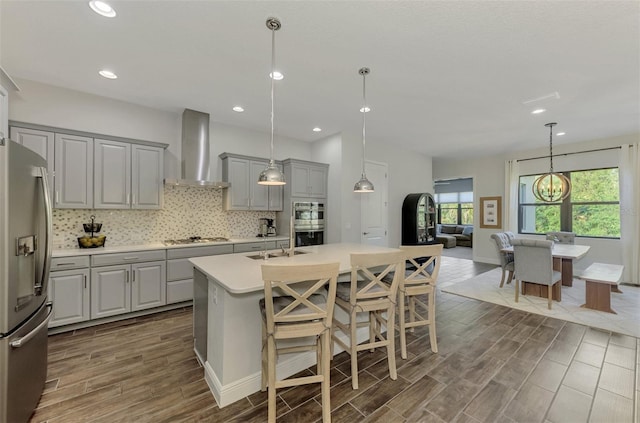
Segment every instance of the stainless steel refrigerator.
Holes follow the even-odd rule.
[[[47,162],[34,152],[13,141],[0,141],[0,422],[13,423],[27,422],[36,406],[43,390],[47,371],[47,327],[53,305],[47,301],[47,285],[49,274],[52,240],[52,217],[47,178]]]

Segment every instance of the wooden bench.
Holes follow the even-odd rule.
[[[623,272],[624,266],[615,264],[593,263],[580,275],[575,277],[585,280],[586,284],[586,289],[585,293],[586,301],[581,307],[618,314],[611,308],[610,295],[611,292],[621,292],[617,288]]]

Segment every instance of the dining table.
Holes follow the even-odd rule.
[[[573,283],[573,264],[574,260],[578,260],[586,256],[590,249],[590,246],[586,245],[568,244],[554,243],[552,247],[553,269],[560,272],[562,276],[561,282],[562,286],[572,287]],[[538,284],[534,284],[523,281],[522,285],[523,293],[534,293],[542,297],[546,297],[546,290],[540,288]],[[559,287],[553,291],[553,299],[561,301],[561,291]],[[502,248],[500,251],[506,253],[513,253],[513,246]]]

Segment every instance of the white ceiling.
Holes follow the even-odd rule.
[[[284,27],[276,33],[276,60],[286,79],[276,83],[276,130],[278,134],[310,142],[340,131],[361,131],[362,80],[357,70],[365,65],[372,69],[367,81],[367,99],[373,111],[367,115],[367,139],[396,144],[437,157],[466,157],[548,146],[548,130],[543,123],[558,121],[557,130],[568,134],[554,139],[554,145],[640,132],[640,1],[283,1],[110,1],[119,15],[111,20],[94,14],[84,1],[53,1],[1,0],[1,64],[10,75],[176,112],[189,108],[210,113],[212,120],[269,132],[271,34],[264,24],[267,17],[277,16]],[[97,70],[105,68],[115,71],[120,77],[113,81],[98,77]],[[524,104],[522,103],[557,92],[560,96]],[[529,114],[535,106],[549,110],[541,115]],[[231,107],[240,103],[246,112],[232,112]],[[322,127],[323,133],[312,133],[313,126]]]

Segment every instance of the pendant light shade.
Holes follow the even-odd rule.
[[[284,175],[276,165],[273,158],[274,142],[274,87],[275,78],[273,77],[275,74],[275,32],[281,28],[281,22],[276,18],[269,18],[266,22],[267,28],[271,31],[272,35],[271,76],[271,117],[270,158],[269,163],[265,169],[260,174],[258,178],[258,184],[263,185],[285,185],[286,183]]]
[[[533,183],[532,190],[535,198],[542,202],[549,203],[562,201],[570,195],[571,189],[571,183],[569,179],[561,173],[557,173],[553,171],[552,133],[553,129],[552,128],[558,123],[553,122],[545,124],[545,126],[550,128],[549,144],[550,146],[550,170],[549,172],[538,177]]]
[[[363,119],[362,120],[362,173],[361,178],[354,186],[354,192],[361,193],[369,193],[374,192],[374,185],[367,179],[365,172],[365,160],[366,138],[366,113],[371,110],[366,103],[366,85],[365,83],[366,77],[370,72],[370,68],[363,67],[357,72],[362,75],[363,85],[363,104],[361,110]]]

